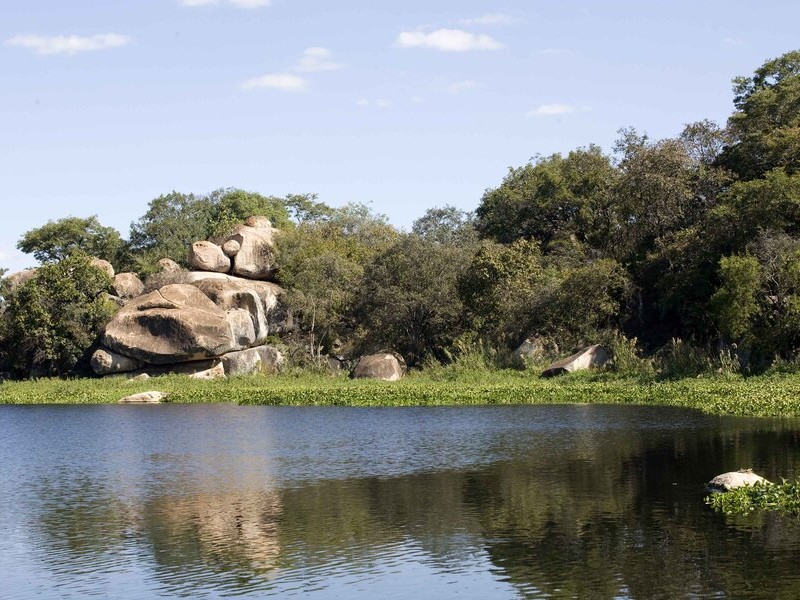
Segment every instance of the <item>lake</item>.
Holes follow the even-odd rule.
[[[799,421],[716,417],[679,409],[609,406],[525,406],[414,408],[243,407],[230,405],[161,405],[153,406],[0,406],[0,597],[10,600],[26,598],[288,597],[319,598],[800,598],[800,523],[772,514],[727,518],[704,505],[704,482],[719,473],[748,466],[771,480],[800,477],[800,425]]]

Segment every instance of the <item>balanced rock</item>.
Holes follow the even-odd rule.
[[[192,244],[189,251],[189,263],[192,268],[204,271],[227,273],[231,267],[231,261],[225,254],[220,246],[208,241],[199,241]]]
[[[227,256],[231,257],[235,256],[241,248],[241,246],[239,242],[233,239],[229,239],[222,246],[223,253]]]
[[[162,402],[167,397],[168,393],[157,391],[148,391],[124,397],[119,400],[118,403],[123,404],[154,404]]]
[[[135,273],[129,272],[115,274],[112,284],[112,292],[118,297],[124,299],[131,299],[140,296],[144,291],[144,284]]]
[[[244,225],[240,226],[228,239],[237,242],[240,246],[239,250],[231,259],[232,264],[231,273],[247,278],[264,280],[273,279],[277,271],[273,246],[273,236],[278,230],[272,228],[268,219],[260,220],[247,219],[258,226]]]
[[[93,266],[105,272],[112,281],[115,276],[115,271],[113,265],[109,261],[95,257],[92,257],[89,262]]]
[[[284,363],[284,358],[281,352],[277,348],[270,346],[260,346],[241,351],[229,353],[222,357],[222,362],[226,376],[247,375],[260,373],[267,374],[274,373],[280,370]]]
[[[752,469],[742,469],[738,471],[724,473],[716,476],[706,485],[710,491],[724,492],[745,486],[752,486],[758,483],[763,484],[769,484],[770,482],[762,477],[753,473]]]
[[[387,381],[396,381],[402,378],[406,370],[405,364],[395,354],[387,352],[373,354],[362,356],[358,361],[352,375],[353,378],[360,378],[377,379]]]
[[[133,300],[120,310],[111,320],[106,327],[102,342],[104,346],[120,354],[153,364],[168,364],[215,357],[226,353],[236,348],[226,313],[196,287],[188,284],[172,284]]]
[[[576,353],[564,359],[555,362],[548,366],[541,374],[542,377],[551,377],[576,371],[597,368],[606,364],[610,359],[608,352],[600,345],[593,345],[583,349]]]
[[[140,368],[143,363],[139,360],[122,355],[106,348],[99,348],[93,354],[90,360],[92,368],[96,374],[101,375],[133,371]]]

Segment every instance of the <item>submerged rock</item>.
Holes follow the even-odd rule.
[[[162,402],[168,395],[167,393],[158,391],[147,391],[121,398],[117,403],[124,404],[153,404]]]
[[[770,482],[764,478],[756,474],[750,469],[741,469],[738,471],[728,472],[715,476],[712,480],[708,482],[707,487],[710,491],[725,492],[741,487],[755,485],[756,483],[769,484]]]

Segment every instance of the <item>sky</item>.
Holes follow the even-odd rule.
[[[339,0],[0,0],[0,266],[15,271],[36,263],[14,247],[23,233],[54,219],[95,215],[127,237],[131,222],[145,214],[149,201],[172,190],[201,194],[230,186],[264,194],[315,193],[326,204],[366,203],[405,230],[430,207],[449,205],[474,211],[486,189],[498,186],[510,167],[521,166],[533,158],[596,143],[610,153],[620,128],[632,126],[654,138],[678,135],[684,124],[707,118],[723,124],[732,110],[731,78],[750,74],[766,60],[799,47],[800,2],[792,1],[680,0],[671,2],[575,0],[554,1],[416,0],[372,2]]]

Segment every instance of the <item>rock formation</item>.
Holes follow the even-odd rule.
[[[276,333],[285,327],[279,305],[279,297],[283,290],[272,280],[277,270],[272,243],[276,231],[265,217],[251,217],[220,246],[208,241],[196,241],[190,248],[189,259],[194,271],[185,272],[178,283],[171,283],[144,295],[143,283],[133,273],[122,273],[114,277],[112,292],[126,303],[106,326],[102,339],[102,345],[92,356],[91,364],[96,373],[104,375],[118,373],[143,374],[185,373],[198,378],[211,378],[233,374],[276,371],[284,360],[276,349],[263,345],[268,335]],[[168,258],[158,262],[162,272],[180,271],[180,267]]]

